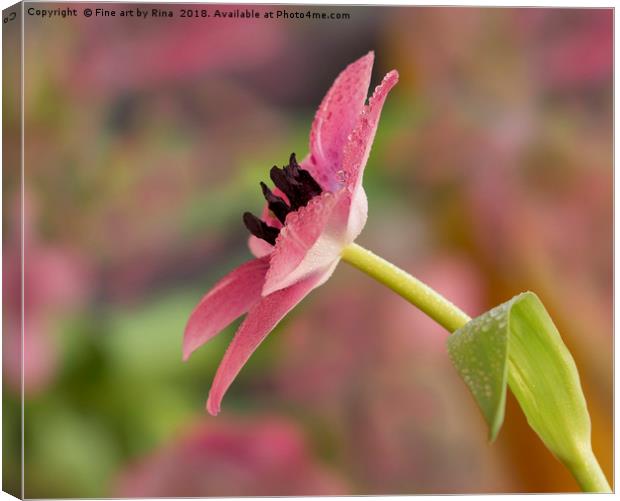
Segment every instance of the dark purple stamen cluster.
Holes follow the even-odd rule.
[[[289,164],[281,169],[274,165],[270,171],[270,177],[273,182],[289,199],[290,207],[283,198],[276,195],[262,181],[260,185],[264,196],[268,204],[269,209],[280,222],[284,223],[288,213],[293,212],[306,205],[314,197],[321,194],[322,190],[320,186],[307,170],[301,168],[297,162],[295,153],[291,153]],[[243,220],[250,233],[274,245],[280,230],[267,224],[249,212],[244,212]]]

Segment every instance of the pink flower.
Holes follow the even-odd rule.
[[[262,23],[239,23],[239,19],[206,17],[181,18],[180,8],[167,6],[162,9],[175,11],[175,18],[150,18],[150,7],[148,26],[136,17],[110,18],[104,23],[93,24],[87,19],[80,18],[78,37],[74,42],[79,48],[68,61],[72,66],[63,72],[66,76],[73,75],[66,83],[79,93],[89,93],[98,97],[146,88],[151,89],[217,72],[236,71],[248,72],[279,57],[282,51],[285,31],[272,24]],[[253,9],[263,15],[268,8],[256,5]]]
[[[213,415],[218,414],[223,395],[252,353],[280,320],[312,290],[321,285],[330,277],[339,261],[342,249],[354,241],[364,227],[367,217],[367,199],[361,183],[364,169],[376,131],[382,107],[389,92],[399,79],[396,71],[389,72],[365,105],[374,57],[372,52],[348,66],[338,77],[323,100],[316,114],[310,133],[310,152],[299,166],[293,153],[288,165],[281,169],[272,167],[270,174],[276,188],[273,192],[264,184],[260,183],[267,202],[260,220],[248,212],[244,214],[244,221],[251,233],[249,247],[256,258],[240,266],[217,283],[203,298],[193,312],[185,329],[183,350],[185,361],[192,352],[218,333],[236,318],[247,312],[247,316],[236,333],[217,371],[207,402],[207,410]]]
[[[254,416],[250,421],[230,420],[222,422],[203,422],[192,425],[178,437],[163,447],[138,460],[123,471],[119,478],[116,493],[121,497],[180,497],[337,495],[346,494],[351,489],[338,474],[324,466],[309,447],[302,431],[292,422],[276,416]]]
[[[65,245],[43,241],[37,233],[35,220],[36,212],[35,203],[27,194],[24,204],[23,237],[24,253],[22,254],[22,231],[21,210],[16,199],[11,209],[3,256],[3,291],[5,300],[3,322],[4,335],[3,342],[3,373],[5,380],[16,393],[23,387],[26,395],[31,396],[44,390],[52,383],[58,367],[59,345],[54,336],[54,321],[64,313],[77,310],[87,302],[91,293],[91,267],[84,257]],[[23,327],[22,322],[22,291],[23,295]],[[24,266],[24,273],[22,278],[22,259]]]

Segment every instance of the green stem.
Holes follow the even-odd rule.
[[[598,462],[591,448],[589,448],[578,454],[576,462],[563,462],[571,472],[578,483],[583,492],[602,493],[611,493],[612,491],[607,479]]]
[[[432,318],[451,333],[468,323],[471,319],[468,315],[438,293],[422,282],[389,262],[358,245],[353,243],[342,250],[342,259],[372,277],[392,290]],[[575,455],[575,460],[564,462],[575,478],[584,492],[612,492],[595,456],[590,448]]]
[[[425,284],[396,266],[353,242],[342,251],[342,259],[385,285],[412,304],[420,309],[450,332],[454,332],[471,320],[469,316],[445,298]]]

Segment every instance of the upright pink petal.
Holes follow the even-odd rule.
[[[333,219],[333,210],[339,198],[334,194],[325,191],[322,194],[314,198],[305,206],[287,216],[286,223],[276,241],[275,248],[270,257],[270,267],[267,273],[263,290],[264,296],[287,287],[296,281],[310,275],[338,259],[342,245],[338,233],[338,222]],[[346,228],[346,217],[340,219],[342,229]],[[315,246],[321,240],[322,244],[318,250]],[[308,255],[313,248],[314,252],[309,257]]]
[[[348,221],[346,228],[347,243],[353,241],[362,230],[366,222],[368,208],[366,195],[361,184],[364,171],[374,139],[383,105],[389,92],[399,80],[397,71],[391,71],[384,78],[381,84],[377,86],[368,104],[360,115],[356,126],[345,148],[343,163],[343,168],[349,195],[340,202],[339,212],[348,212]]]
[[[369,53],[351,64],[339,75],[323,100],[315,116],[310,135],[310,154],[303,166],[310,171],[313,176],[325,190],[335,191],[338,181],[337,173],[342,167],[342,156],[347,139],[355,127],[357,119],[365,104],[369,86],[374,58],[374,52]]]
[[[355,189],[361,184],[363,173],[375,135],[383,105],[389,92],[398,81],[398,72],[394,70],[386,75],[380,85],[377,86],[368,104],[359,116],[354,130],[344,149],[344,156],[342,166],[347,181],[347,185]]]
[[[246,312],[259,301],[265,277],[269,264],[269,259],[265,257],[252,260],[243,264],[221,279],[202,299],[191,314],[185,330],[183,344],[183,356],[186,361],[191,353],[218,333],[235,319]]]
[[[207,411],[214,416],[219,413],[222,399],[229,386],[252,354],[263,340],[288,312],[302,300],[311,290],[325,282],[334,270],[334,265],[288,287],[264,298],[251,309],[229,346],[216,373],[207,403]]]
[[[346,222],[342,226],[347,229],[343,230],[345,246],[351,244],[359,235],[366,224],[368,211],[368,203],[365,191],[360,183],[355,189],[348,186],[344,188],[338,204],[334,210],[343,215]]]

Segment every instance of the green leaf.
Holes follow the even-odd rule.
[[[576,365],[552,320],[537,296],[530,291],[519,295],[467,323],[448,338],[448,350],[453,363],[476,399],[489,426],[489,439],[495,440],[503,422],[507,387],[508,385],[519,403],[530,425],[551,452],[570,468],[577,477],[575,470],[585,469],[590,476],[595,468],[602,475],[591,450],[591,424]],[[578,478],[583,487],[589,483]]]

